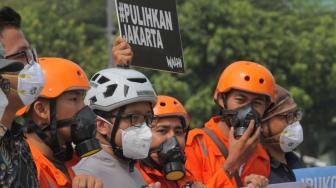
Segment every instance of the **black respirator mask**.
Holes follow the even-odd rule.
[[[242,136],[247,129],[251,120],[254,120],[255,124],[251,136],[255,133],[256,129],[259,127],[261,122],[259,114],[253,109],[251,104],[247,104],[247,105],[231,110],[223,109],[222,112],[223,120],[230,126],[234,127],[234,137],[237,138]]]
[[[164,174],[166,179],[171,181],[175,181],[179,180],[183,178],[185,174],[185,157],[184,152],[180,146],[177,140],[176,136],[174,136],[161,144],[157,151],[159,158],[160,163],[162,166],[162,170]]]
[[[96,116],[94,112],[87,106],[83,108],[72,118],[64,120],[58,120],[57,123],[57,127],[70,126],[71,126],[71,141],[76,145],[75,150],[78,156],[82,158],[85,157],[89,156],[101,150],[101,147],[99,142],[96,138]]]

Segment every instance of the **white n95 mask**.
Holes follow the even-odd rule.
[[[130,158],[133,159],[143,159],[148,157],[149,152],[152,139],[152,133],[146,122],[145,122],[140,125],[130,127],[126,129],[122,130],[122,148],[124,157]]]

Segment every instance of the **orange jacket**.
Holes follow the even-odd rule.
[[[31,143],[28,139],[27,142],[29,145],[32,155],[34,161],[37,169],[39,183],[41,188],[47,188],[51,187],[56,188],[70,188],[72,187],[72,183],[67,176],[63,174],[63,172],[56,168],[51,161],[50,161]],[[73,161],[68,161],[70,162],[66,162],[66,167],[70,175],[72,179],[75,175],[71,167],[72,167],[75,162]]]
[[[193,174],[196,180],[206,184],[207,187],[237,187],[234,178],[229,179],[222,167],[224,166],[225,159],[221,152],[216,145],[212,140],[203,130],[199,129],[194,129],[189,132],[187,141],[186,146],[185,152],[187,157],[186,166]],[[241,172],[240,172],[242,183],[247,175],[254,174],[262,175],[268,177],[270,172],[270,160],[264,148],[259,144],[256,150],[245,164],[244,163],[243,168]],[[221,118],[218,116],[210,119],[205,125],[205,126],[213,131],[227,148],[229,148],[229,143],[228,139],[217,126]]]
[[[188,183],[190,183],[194,182],[194,179],[191,173],[187,172],[184,178],[178,181],[172,181],[166,180],[163,174],[159,171],[153,168],[148,167],[140,164],[140,162],[136,162],[135,166],[140,172],[144,179],[147,184],[155,183],[156,182],[160,182],[161,184],[161,188],[179,188]]]

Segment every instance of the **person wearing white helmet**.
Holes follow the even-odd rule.
[[[109,68],[98,72],[90,79],[91,88],[87,93],[85,99],[85,103],[91,107],[97,115],[96,124],[97,122],[97,137],[101,144],[103,150],[89,157],[82,159],[74,168],[75,174],[85,174],[99,176],[103,181],[104,185],[115,188],[134,187],[145,187],[147,186],[139,172],[133,166],[137,159],[145,159],[148,155],[152,139],[152,135],[150,126],[153,115],[152,107],[156,104],[156,94],[150,82],[146,76],[139,72],[131,69],[121,68]],[[159,182],[149,187],[160,187]]]

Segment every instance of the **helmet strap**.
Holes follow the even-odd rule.
[[[119,129],[121,118],[121,116],[124,112],[126,108],[126,104],[125,106],[120,107],[116,116],[116,118],[113,124],[113,126],[110,139],[110,143],[112,147],[113,152],[117,157],[126,161],[130,161],[130,163],[133,159],[128,158],[123,155],[123,152],[122,147],[117,146],[115,142],[115,139],[118,128]]]

